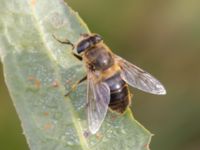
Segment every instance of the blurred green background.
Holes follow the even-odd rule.
[[[132,108],[135,118],[149,130],[155,134],[150,146],[152,150],[200,150],[200,102],[199,95],[200,71],[199,67],[200,61],[200,0],[171,0],[167,1],[155,0],[151,1],[145,0],[128,0],[124,1],[114,0],[98,0],[94,1],[88,0],[80,1],[66,0],[71,7],[76,10],[87,24],[92,32],[96,32],[102,35],[105,41],[114,52],[146,70],[152,74],[164,84],[168,92],[166,96],[157,96],[149,94],[133,89],[134,95],[132,103]],[[15,110],[8,93],[3,77],[2,66],[0,68],[0,97],[1,101],[0,108],[0,150],[27,150],[28,148],[20,126],[20,122],[16,114]]]

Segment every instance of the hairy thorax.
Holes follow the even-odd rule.
[[[87,51],[84,56],[85,59],[87,64],[91,70],[91,71],[95,71],[97,75],[99,72],[100,76],[98,78],[104,79],[108,78],[114,74],[119,71],[119,67],[115,62],[113,56],[111,52],[105,45],[101,44],[102,45],[97,45],[88,50]]]

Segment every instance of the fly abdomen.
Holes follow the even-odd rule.
[[[111,109],[120,113],[123,113],[126,109],[129,104],[130,100],[129,94],[128,87],[125,82],[125,86],[123,86],[121,90],[116,92],[115,91],[111,91],[111,97],[109,106]]]
[[[128,86],[122,79],[120,75],[120,73],[116,73],[116,74],[106,80],[106,83],[109,85],[110,89],[110,94],[111,92],[110,98],[110,102],[109,107],[113,110],[119,113],[123,113],[126,109],[130,102],[130,98],[129,93]]]

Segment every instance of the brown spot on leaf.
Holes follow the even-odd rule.
[[[44,114],[43,112],[44,116],[49,116],[49,112],[44,112]]]
[[[117,115],[113,114],[111,116],[111,120],[114,121],[117,119]]]
[[[149,148],[149,144],[145,144],[144,147],[145,148],[148,150],[151,150]]]
[[[44,126],[44,129],[47,130],[52,128],[54,126],[50,123],[46,123]]]
[[[99,140],[100,140],[104,137],[103,136],[101,133],[97,132],[96,134],[96,138]]]
[[[66,80],[66,84],[70,84],[72,82],[70,80]]]
[[[33,76],[29,76],[28,79],[29,81],[33,81],[33,83],[35,87],[36,88],[40,88],[41,87],[41,83],[40,80]]]
[[[36,2],[36,0],[31,0],[31,5],[34,6],[35,6]]]
[[[56,80],[55,79],[52,83],[53,88],[54,87],[58,87],[59,86],[59,82]]]

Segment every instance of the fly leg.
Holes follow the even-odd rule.
[[[84,76],[84,77],[76,82],[74,82],[76,83],[72,85],[70,90],[65,94],[65,96],[69,96],[69,94],[77,89],[78,85],[79,85],[88,78],[86,77],[88,76]]]
[[[69,92],[64,95],[66,96],[70,95],[69,94],[77,89],[78,85],[87,79],[87,76],[84,76],[84,77],[76,82],[74,83],[76,84],[73,84]],[[75,47],[74,44],[67,39],[63,40],[58,39],[54,34],[52,35],[54,39],[58,41],[59,43],[64,44],[70,45],[72,47],[72,51]],[[77,54],[72,52],[72,53],[78,60],[82,61],[82,57],[78,55]]]
[[[74,44],[67,39],[63,40],[58,39],[54,34],[52,34],[53,38],[62,44],[66,44],[71,46],[73,51],[74,47],[75,48]]]
[[[72,47],[72,51],[75,47],[74,44],[67,39],[63,40],[58,39],[54,34],[52,35],[54,39],[58,41],[59,43],[64,44],[70,45]],[[73,52],[72,53],[78,60],[82,61],[82,57]]]
[[[86,74],[83,78],[75,82],[76,83],[72,85],[70,91],[67,91],[69,92],[64,95],[66,96],[70,95],[69,94],[77,89],[78,85],[87,79],[87,75]],[[82,57],[74,53],[73,54],[78,60],[82,61]]]
[[[82,57],[78,55],[75,53],[72,54],[79,60],[82,61]]]

